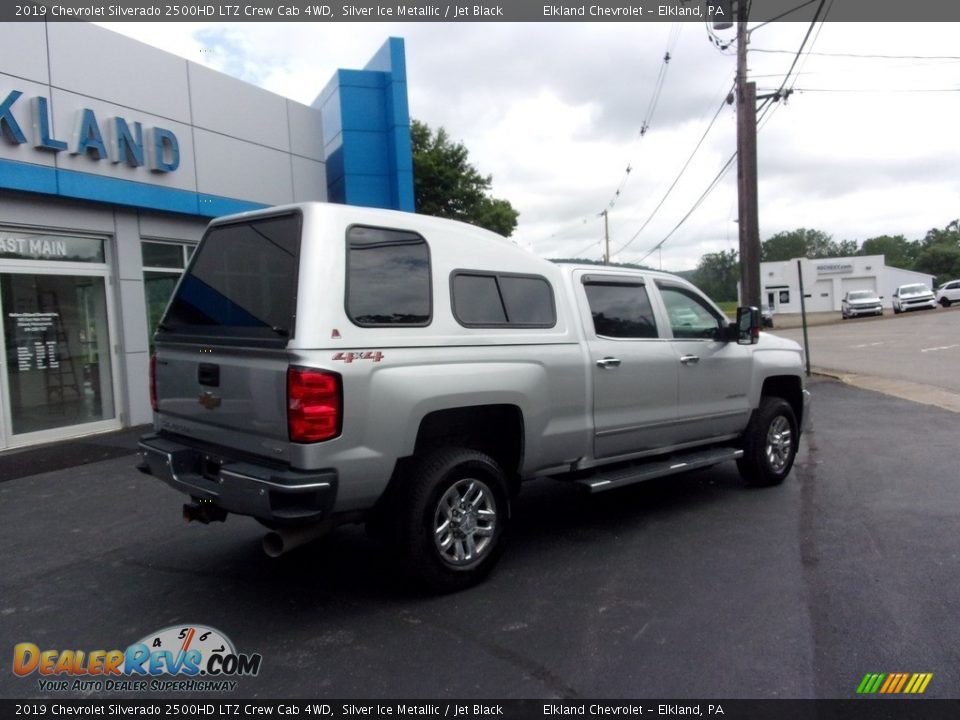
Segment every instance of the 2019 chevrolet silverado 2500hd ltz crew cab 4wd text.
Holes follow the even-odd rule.
[[[497,235],[454,221],[389,211],[317,203],[286,206],[213,220],[179,284],[156,334],[151,383],[155,431],[141,439],[142,469],[192,498],[183,508],[186,518],[209,522],[233,513],[252,516],[275,531],[263,540],[268,552],[279,553],[341,522],[364,522],[393,549],[415,577],[443,592],[470,586],[490,572],[502,549],[513,495],[524,480],[547,476],[576,483],[589,492],[607,491],[637,481],[734,460],[748,483],[779,484],[791,470],[808,406],[799,345],[760,331],[760,312],[742,307],[734,324],[694,286],[670,274],[601,266],[559,265],[536,257]]]

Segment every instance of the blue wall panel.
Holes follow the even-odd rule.
[[[262,204],[148,184],[91,174],[0,159],[0,188],[48,194],[71,198],[104,202],[119,205],[207,217],[215,217],[220,215],[266,207]]]
[[[328,199],[333,202],[414,211],[412,158],[409,138],[410,124],[407,95],[405,54],[403,39],[390,38],[373,57],[364,70],[339,70],[313,104],[323,112],[326,148]]]

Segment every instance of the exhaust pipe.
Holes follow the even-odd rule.
[[[328,521],[315,524],[276,529],[263,536],[262,547],[266,555],[273,558],[278,557],[298,547],[326,534],[332,527]]]
[[[211,522],[224,522],[228,513],[227,511],[215,505],[210,501],[201,501],[184,504],[182,514],[185,522],[197,521],[203,524],[208,524]]]

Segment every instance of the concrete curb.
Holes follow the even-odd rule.
[[[951,412],[960,413],[960,394],[937,387],[908,381],[849,373],[821,368],[812,368],[812,373],[831,378],[852,386],[873,391],[914,402],[935,406]]]

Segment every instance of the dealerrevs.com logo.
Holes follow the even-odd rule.
[[[36,675],[39,691],[124,692],[225,692],[237,690],[238,681],[233,678],[256,676],[260,671],[262,655],[238,653],[228,637],[216,629],[200,625],[179,625],[169,627],[151,634],[122,650],[72,650],[42,649],[35,644],[27,642],[18,644],[14,648],[13,671],[16,676],[26,678]]]

